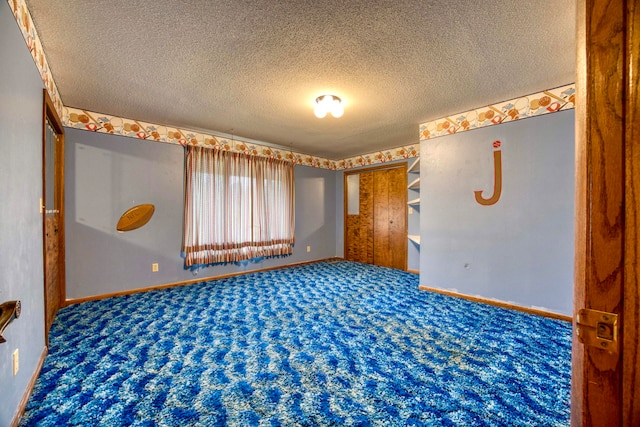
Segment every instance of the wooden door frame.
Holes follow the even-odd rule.
[[[586,308],[618,314],[620,349],[618,353],[582,344],[577,337],[575,319],[572,358],[571,426],[625,426],[640,425],[640,350],[638,345],[640,321],[640,299],[638,277],[638,246],[640,242],[640,115],[638,110],[640,53],[640,13],[638,0],[579,0],[577,13],[576,182],[576,229],[574,305],[574,320],[579,309]]]
[[[60,301],[58,301],[58,306],[63,307],[65,303],[66,288],[65,257],[65,207],[64,202],[65,198],[64,183],[64,146],[65,138],[63,125],[58,115],[51,99],[46,89],[43,89],[43,109],[42,132],[42,175],[43,179],[42,196],[42,202],[41,206],[44,206],[46,199],[46,128],[47,122],[52,126],[58,138],[55,165],[56,170],[54,176],[57,182],[54,184],[58,191],[56,195],[56,205],[59,209],[58,236],[59,241],[58,252],[58,278]],[[48,305],[46,287],[47,270],[46,261],[46,214],[43,207],[42,211],[43,243],[43,284],[45,319],[45,342],[48,347],[47,309]]]
[[[375,172],[383,170],[404,168],[406,176],[408,163],[407,161],[398,161],[400,162],[382,164],[378,166],[363,167],[357,169],[345,170],[343,175],[343,252],[345,259],[347,252],[347,211],[348,213],[347,199],[348,195],[347,190],[347,176],[357,174],[371,172]],[[408,234],[408,228],[407,209],[405,206],[405,234]],[[407,270],[408,256],[408,249],[405,255],[404,270]],[[408,241],[407,243],[407,249],[408,247]]]
[[[640,253],[639,248],[640,240],[640,92],[638,88],[640,84],[640,0],[627,0],[626,9],[625,112],[625,185],[624,282],[623,325],[624,326],[622,368],[623,375],[621,408],[623,425],[640,425],[640,265]]]

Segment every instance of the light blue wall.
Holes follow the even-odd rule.
[[[517,304],[522,306],[542,308],[567,315],[572,314],[574,218],[574,111],[570,110],[433,139],[421,142],[421,235],[420,284]],[[474,190],[484,190],[486,198],[493,192],[493,144],[496,139],[502,141],[503,188],[500,200],[493,206],[482,206],[475,202]]]
[[[22,314],[8,328],[3,335],[8,342],[0,344],[0,426],[8,426],[16,412],[44,347],[43,256],[42,216],[39,212],[39,200],[42,194],[42,120],[43,84],[7,2],[0,1],[0,94],[0,196],[3,210],[0,225],[0,303],[10,300],[22,300]],[[12,372],[12,354],[17,348],[20,355],[20,368],[16,377]]]
[[[332,257],[336,256],[336,175],[334,171],[300,166],[295,167],[296,219],[296,244],[292,256],[278,259],[269,259],[242,267],[233,265],[209,267],[198,272],[197,276],[183,268],[183,260],[180,256],[182,238],[184,151],[181,146],[133,139],[66,128],[66,169],[65,180],[67,199],[66,212],[67,298],[79,298],[225,274]],[[131,206],[149,202],[157,206],[154,215],[145,227],[125,233],[116,232],[115,226],[120,216]],[[159,272],[151,273],[151,263],[159,263]],[[307,246],[311,246],[311,252],[306,252]]]
[[[335,252],[337,257],[344,257],[344,172],[341,170],[335,172],[336,179],[335,186],[335,201],[336,209],[335,213],[336,219],[336,228],[335,232],[336,236],[336,245]]]

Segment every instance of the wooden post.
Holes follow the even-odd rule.
[[[639,387],[638,317],[640,312],[638,293],[638,220],[640,189],[638,170],[640,164],[637,102],[638,64],[638,14],[635,0],[579,0],[577,10],[578,45],[576,115],[576,227],[574,316],[583,308],[613,313],[619,315],[620,352],[609,352],[605,349],[583,345],[574,333],[573,356],[571,426],[623,426],[640,425],[640,403],[636,391]]]

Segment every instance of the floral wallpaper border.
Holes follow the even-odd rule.
[[[400,147],[379,152],[371,153],[337,161],[299,153],[287,149],[262,145],[233,138],[227,138],[174,127],[154,124],[136,120],[123,118],[64,106],[62,119],[63,125],[67,127],[152,141],[183,145],[195,145],[208,146],[212,148],[245,153],[251,155],[289,160],[297,164],[332,170],[338,170],[381,163],[389,161],[414,157],[418,156],[419,148],[413,145]]]
[[[8,3],[25,40],[28,48],[39,71],[44,84],[49,94],[58,115],[62,117],[63,104],[52,74],[46,59],[46,56],[29,11],[24,0],[8,0]]]
[[[419,128],[419,137],[421,141],[465,131],[504,123],[508,122],[575,108],[575,83],[567,85],[502,102],[446,117],[421,124]]]
[[[314,156],[294,152],[288,149],[256,144],[244,141],[240,138],[227,138],[180,128],[149,123],[132,119],[122,118],[65,106],[62,120],[65,127],[74,128],[152,141],[175,144],[184,146],[189,145],[208,146],[212,148],[245,153],[251,155],[281,159],[286,159],[298,164],[321,168],[334,170],[338,169],[338,162]]]
[[[287,159],[297,164],[332,170],[340,170],[383,163],[396,160],[418,157],[420,141],[464,131],[574,108],[575,96],[575,83],[499,103],[421,124],[419,128],[419,141],[413,144],[376,152],[368,153],[340,160],[332,160],[295,152],[290,150],[251,143],[235,138],[229,139],[178,128],[142,122],[64,106],[46,59],[44,51],[29,11],[24,0],[7,0],[49,94],[64,126],[96,132],[120,135],[134,138],[181,145],[194,144],[260,156]]]

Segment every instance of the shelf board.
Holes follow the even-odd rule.
[[[408,183],[408,188],[411,189],[419,189],[420,187],[420,179],[419,177],[417,178],[409,184]]]
[[[407,172],[411,172],[418,173],[420,172],[419,166],[420,162],[420,158],[418,156],[409,167],[408,166]]]
[[[409,205],[419,205],[420,203],[420,198],[415,198],[417,199],[410,200],[406,203]]]
[[[408,235],[408,239],[420,245],[420,235]]]

